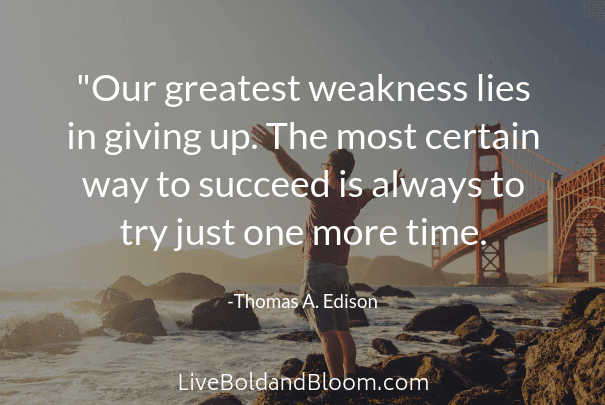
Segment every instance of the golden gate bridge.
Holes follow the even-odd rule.
[[[442,253],[441,235],[437,234],[436,243],[431,247],[432,273],[440,271],[447,265],[467,254],[475,252],[476,270],[473,285],[508,285],[505,264],[505,238],[544,223],[548,223],[548,234],[545,242],[548,253],[549,282],[559,283],[566,282],[605,281],[605,157],[601,157],[583,168],[570,170],[549,160],[529,148],[483,148],[479,141],[480,125],[475,125],[474,143],[469,161],[467,179],[474,170],[474,177],[481,180],[482,192],[478,198],[462,198],[455,227],[471,225],[478,229],[478,235],[468,241],[477,243],[471,245],[462,243]],[[522,145],[499,121],[496,125],[484,127],[495,140],[502,144],[509,141]],[[504,182],[513,178],[521,179],[523,185],[511,182],[508,193],[503,193]],[[496,172],[503,180],[494,188],[492,180]],[[521,195],[513,198],[508,195]]]

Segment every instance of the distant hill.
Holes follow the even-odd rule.
[[[0,268],[0,276],[4,282],[88,282],[111,283],[123,275],[131,276],[145,283],[152,283],[179,272],[186,272],[204,275],[219,283],[240,284],[297,284],[302,281],[303,263],[300,246],[289,246],[267,253],[260,254],[246,259],[237,258],[213,249],[194,249],[176,252],[170,247],[161,248],[154,252],[154,242],[142,239],[139,246],[133,245],[125,246],[120,238],[100,244],[92,244],[73,249],[62,253],[43,257]],[[431,283],[430,268],[421,264],[408,261],[396,256],[381,256],[371,259],[361,256],[351,256],[348,266],[351,282],[365,282],[369,284],[417,285]]]
[[[172,247],[161,248],[154,252],[154,243],[148,240],[142,240],[140,245],[125,246],[120,238],[100,244],[90,244],[58,254],[43,257],[0,268],[0,277],[3,282],[85,282],[112,283],[122,276],[129,275],[146,284],[153,283],[180,272],[201,274],[221,284],[299,284],[302,278],[303,264],[300,246],[290,246],[244,259],[234,257],[220,251],[211,249],[194,249],[175,252]],[[406,260],[398,256],[378,256],[372,259],[362,256],[351,256],[348,262],[350,282],[362,282],[372,285],[452,285],[461,281],[472,281],[473,274],[458,274],[441,272],[433,276],[430,268],[422,264]],[[532,276],[509,274],[511,283],[538,282]]]

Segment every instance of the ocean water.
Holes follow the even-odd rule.
[[[0,404],[191,404],[218,392],[208,389],[180,390],[190,387],[190,378],[221,378],[221,374],[230,374],[234,378],[261,378],[267,372],[267,378],[280,378],[279,367],[283,361],[295,357],[304,360],[308,353],[321,352],[321,344],[279,341],[273,338],[280,334],[311,329],[307,322],[295,316],[292,309],[254,309],[262,327],[259,331],[245,332],[201,331],[180,331],[174,323],[179,320],[190,320],[192,308],[201,301],[155,301],[156,307],[169,336],[157,337],[152,345],[132,344],[114,341],[120,332],[108,330],[114,337],[86,337],[80,342],[48,345],[22,350],[27,356],[0,356]],[[351,329],[357,348],[357,364],[367,366],[385,358],[369,347],[375,337],[389,338],[403,353],[436,350],[441,353],[456,352],[461,348],[435,343],[401,342],[394,339],[411,318],[420,310],[436,306],[460,303],[473,303],[483,311],[487,309],[506,309],[510,314],[481,314],[511,334],[526,327],[503,322],[505,318],[519,317],[538,318],[545,324],[552,318],[559,318],[568,291],[524,288],[437,287],[398,286],[414,293],[415,299],[384,298],[391,307],[365,309],[371,326]],[[41,319],[48,313],[60,311],[75,321],[81,333],[101,325],[101,319],[94,314],[76,315],[64,307],[70,300],[91,299],[104,285],[80,284],[76,285],[0,284],[0,291],[19,292],[37,290],[42,292],[25,300],[14,295],[0,294],[0,322],[2,335],[19,321]],[[226,290],[242,289],[254,297],[262,297],[280,288],[298,293],[299,285],[225,285]],[[248,383],[247,389],[230,391],[246,404],[251,404],[259,391]],[[447,332],[426,332],[417,334],[436,340],[456,337]],[[399,305],[410,306],[413,310],[396,310]],[[366,292],[358,296],[370,296]]]

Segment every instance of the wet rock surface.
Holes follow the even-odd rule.
[[[399,351],[395,345],[389,340],[380,338],[375,338],[371,343],[371,347],[377,351],[381,354],[387,355],[391,355],[399,353]]]
[[[206,330],[241,331],[260,329],[260,324],[256,315],[251,307],[238,307],[237,301],[237,297],[230,293],[219,297],[213,298],[208,301],[198,304],[192,311],[192,322],[185,324],[181,324],[180,326],[187,329]]]
[[[155,305],[152,299],[147,298],[147,299],[124,303],[113,307],[102,317],[102,326],[120,331],[124,330],[128,324],[137,319],[142,318],[150,318],[159,319],[159,315],[155,309]]]
[[[459,326],[455,329],[455,333],[460,337],[468,341],[472,341],[477,342],[485,338],[489,337],[492,333],[494,329],[490,322],[481,316],[472,316]]]
[[[460,325],[471,317],[480,315],[479,309],[475,306],[471,304],[460,304],[462,305],[444,306],[440,306],[433,308],[423,310],[416,314],[404,328],[403,331],[454,331]]]
[[[409,298],[416,298],[411,292],[399,289],[400,288],[393,287],[389,285],[385,285],[387,286],[382,286],[372,292],[372,295],[376,297],[388,297]]]
[[[0,338],[0,349],[15,349],[30,346],[36,346],[44,344],[65,342],[82,340],[78,327],[72,319],[66,317],[61,313],[50,313],[40,320],[36,321],[22,321]]]

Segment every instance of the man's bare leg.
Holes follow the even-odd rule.
[[[344,372],[348,374],[355,373],[356,371],[356,347],[350,331],[337,331],[339,341],[342,348],[343,358]]]
[[[325,360],[330,374],[330,378],[340,378],[344,377],[343,360],[343,348],[341,345],[339,333],[335,330],[328,330],[330,331],[318,332],[318,334],[322,342]]]

